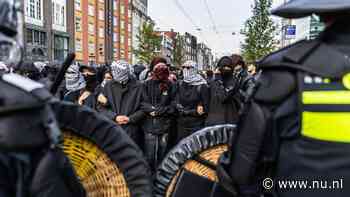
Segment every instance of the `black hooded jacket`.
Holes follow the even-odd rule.
[[[167,83],[168,87],[167,91],[160,91],[160,82],[156,80],[149,80],[144,83],[143,92],[142,109],[146,115],[146,118],[143,123],[142,127],[143,131],[147,133],[160,134],[168,133],[170,131],[175,114],[176,111],[174,106],[172,104],[173,100],[175,97],[175,85],[169,82]],[[155,112],[155,116],[151,116],[151,112]]]
[[[121,125],[124,130],[136,141],[142,140],[140,138],[141,133],[139,127],[140,123],[144,117],[144,113],[141,109],[142,87],[142,84],[134,79],[131,79],[125,86],[115,81],[108,82],[102,90],[102,94],[106,97],[108,101],[105,106],[99,106],[99,110],[107,117],[115,122],[116,117],[120,115],[128,116],[130,120],[129,124],[125,125]]]
[[[236,124],[238,120],[239,104],[238,100],[235,95],[236,95],[236,91],[237,85],[234,80],[228,81],[225,83],[221,80],[213,80],[210,84],[210,100],[208,116],[206,120],[206,126],[211,126],[221,124]]]
[[[204,125],[208,110],[209,106],[209,90],[207,85],[203,85],[195,86],[189,84],[182,81],[180,81],[177,86],[176,96],[174,102],[176,103],[178,114],[177,122],[178,128],[177,136],[179,140],[202,128]],[[197,114],[197,106],[203,106],[205,114],[201,115]]]

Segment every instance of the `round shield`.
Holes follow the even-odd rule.
[[[78,177],[85,189],[88,197],[118,197],[141,196],[151,196],[151,184],[149,170],[140,150],[125,133],[119,126],[100,116],[95,112],[84,107],[78,106],[73,104],[59,102],[52,105],[59,125],[63,131],[64,141],[63,149],[70,160]]]
[[[205,182],[207,180],[213,182],[218,182],[218,178],[215,169],[221,155],[228,150],[228,145],[234,136],[236,128],[236,125],[218,125],[220,126],[208,127],[203,129],[184,139],[170,151],[162,162],[157,171],[155,186],[155,193],[157,197],[169,197],[173,196],[174,190],[181,185],[181,181],[186,181],[180,177],[185,176],[184,171],[188,174],[203,177]],[[190,180],[190,184],[184,183],[183,184],[192,186],[199,185],[196,181],[203,183],[202,180],[194,178]],[[189,190],[187,189],[181,188],[184,190]],[[190,195],[188,192],[186,196]]]

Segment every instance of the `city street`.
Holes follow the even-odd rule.
[[[347,181],[350,176],[349,170],[350,116],[350,30],[349,19],[350,1],[308,0],[240,0],[236,1],[186,0],[0,0],[0,133],[0,197],[14,196],[19,197],[199,197],[308,197],[349,196]]]

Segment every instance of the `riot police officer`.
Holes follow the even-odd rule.
[[[30,196],[36,197],[59,196],[85,196],[85,191],[76,176],[68,159],[59,147],[60,141],[60,131],[50,104],[52,97],[42,85],[16,74],[0,73],[0,89],[2,93],[0,99],[0,197],[15,196],[21,197]],[[13,68],[20,65],[23,53],[23,42],[21,42],[23,27],[21,21],[20,1],[10,0],[0,0],[0,60]]]
[[[350,179],[350,98],[350,25],[349,21],[350,13],[350,1],[342,0],[292,0],[272,11],[274,15],[290,18],[297,18],[317,14],[327,27],[316,40],[304,40],[282,49],[262,59],[258,64],[262,70],[262,74],[259,80],[260,85],[253,98],[246,106],[246,112],[240,119],[238,136],[233,143],[229,163],[226,169],[231,180],[231,188],[223,182],[227,189],[243,196],[260,196],[262,185],[276,196],[285,197],[305,196],[322,197],[334,195],[342,197],[349,196],[350,188],[347,184]],[[266,176],[274,179],[274,189],[270,178],[266,180]],[[225,175],[221,174],[221,180],[225,179]]]

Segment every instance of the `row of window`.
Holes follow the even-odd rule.
[[[34,19],[38,20],[42,20],[43,16],[42,9],[42,0],[26,0],[25,3],[25,16],[27,16]]]
[[[54,60],[56,60],[63,61],[66,56],[67,56],[69,50],[68,39],[69,38],[65,37],[55,35],[54,37],[53,44],[53,54]],[[26,32],[26,41],[27,45],[36,46],[43,48],[47,48],[47,36],[46,32],[44,32],[32,29],[27,29]]]
[[[64,5],[57,3],[53,3],[52,6],[52,10],[53,16],[52,14],[53,20],[53,24],[61,26],[66,26],[66,14],[65,5]]]

